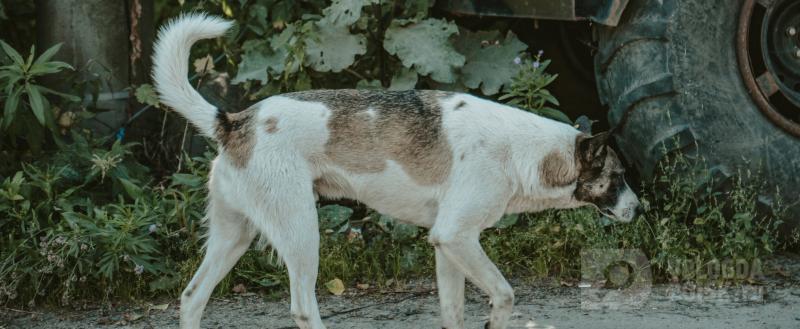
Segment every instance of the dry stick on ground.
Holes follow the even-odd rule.
[[[2,307],[3,310],[11,311],[20,313],[33,314],[40,315],[44,313],[39,312],[22,310],[5,307]]]
[[[390,304],[396,304],[416,297],[428,295],[434,290],[425,290],[427,291],[413,292],[407,296],[391,301],[387,301],[353,308],[340,311],[336,311],[330,314],[320,317],[323,319],[327,319],[346,314],[352,313],[361,310],[378,306]],[[286,327],[282,327],[277,329],[290,329],[297,328],[294,326],[290,326]]]

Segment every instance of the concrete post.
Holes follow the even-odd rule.
[[[36,0],[37,22],[37,49],[43,50],[57,43],[64,43],[57,58],[74,66],[86,80],[98,79],[101,84],[97,107],[109,111],[98,114],[95,119],[85,123],[92,129],[101,134],[114,133],[114,128],[118,127],[127,120],[128,99],[130,94],[128,88],[132,82],[142,83],[145,79],[149,63],[153,27],[152,14],[152,0]],[[138,36],[142,49],[132,70],[131,65],[131,4],[140,4],[143,18],[137,22]],[[85,104],[91,100],[91,95],[85,95]],[[62,82],[56,81],[48,82],[55,86]]]

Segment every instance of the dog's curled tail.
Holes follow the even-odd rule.
[[[198,128],[201,133],[215,139],[214,133],[216,125],[217,108],[208,102],[193,88],[188,79],[190,50],[191,46],[197,41],[222,36],[228,29],[232,27],[233,23],[214,16],[209,16],[203,13],[194,13],[183,15],[173,20],[160,29],[158,39],[154,47],[152,79],[161,102],[175,110]]]

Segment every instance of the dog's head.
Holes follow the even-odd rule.
[[[614,150],[607,144],[610,133],[606,132],[589,137],[584,135],[579,136],[576,142],[576,155],[579,171],[576,188],[574,195],[576,200],[594,205],[605,215],[622,222],[628,222],[633,219],[640,204],[636,195],[627,184],[624,178],[625,169]]]

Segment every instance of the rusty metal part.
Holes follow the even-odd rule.
[[[437,2],[438,6],[446,11],[457,14],[466,15],[508,17],[531,18],[574,21],[589,20],[603,25],[616,26],[620,19],[623,11],[629,0],[516,0],[446,0]]]
[[[762,3],[766,6],[774,4],[774,1],[757,0],[745,0],[742,6],[737,33],[736,40],[737,53],[739,68],[744,82],[753,100],[764,115],[772,122],[779,127],[795,136],[800,137],[800,124],[790,120],[782,115],[770,102],[769,97],[779,91],[780,89],[772,73],[768,70],[757,77],[753,71],[750,54],[750,39],[751,19],[756,6]]]

